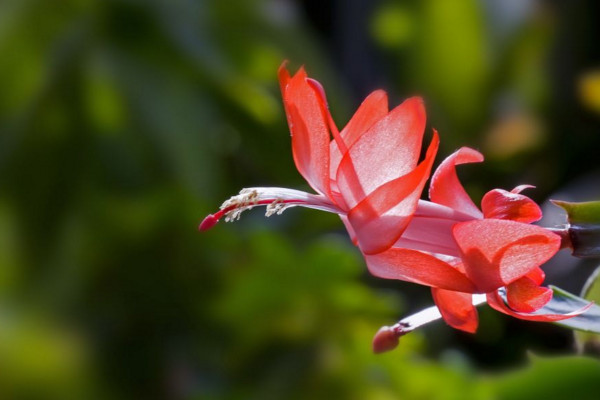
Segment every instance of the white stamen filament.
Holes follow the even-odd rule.
[[[299,206],[321,210],[334,213],[343,214],[342,210],[322,195],[317,195],[297,190],[284,188],[272,187],[256,187],[250,188],[242,189],[238,195],[233,196],[222,204],[220,208],[224,213],[226,223],[227,222],[238,220],[243,212],[259,205],[266,205],[266,216],[268,217],[275,214],[280,215],[287,209],[295,206]]]
[[[437,306],[431,306],[405,318],[396,323],[392,328],[397,329],[403,334],[407,333],[417,328],[426,324],[442,318],[441,314]],[[474,294],[472,297],[472,303],[475,307],[486,302],[486,294]]]

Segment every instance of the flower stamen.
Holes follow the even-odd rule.
[[[287,209],[294,206],[302,206],[337,213],[342,211],[329,201],[324,196],[314,195],[300,191],[281,188],[249,188],[240,190],[238,195],[233,196],[222,204],[219,211],[206,217],[199,226],[199,230],[204,231],[213,227],[220,219],[224,218],[226,222],[233,222],[239,220],[243,212],[251,209],[257,206],[266,206],[266,216],[268,217],[275,214],[280,215]]]

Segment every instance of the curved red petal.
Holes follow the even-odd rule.
[[[485,218],[505,219],[510,220],[527,223],[538,221],[542,216],[542,212],[539,206],[533,200],[526,196],[518,193],[511,192],[501,189],[494,189],[485,194],[481,202],[482,211]]]
[[[541,227],[507,220],[486,219],[457,223],[453,229],[453,235],[459,248],[464,263],[467,276],[474,282],[481,293],[491,292],[516,280],[529,273],[549,259],[559,250],[561,241],[559,236]]]
[[[566,314],[534,314],[524,313],[513,310],[505,304],[502,298],[497,291],[486,294],[488,304],[493,308],[498,311],[516,318],[526,320],[542,322],[553,322],[563,320],[574,317],[583,313],[589,309],[594,304],[591,303],[579,309]]]
[[[378,90],[371,93],[361,104],[345,128],[341,131],[340,136],[348,149],[371,127],[378,121],[386,116],[388,112],[388,100],[386,92]],[[330,162],[330,175],[332,179],[336,179],[338,167],[343,155],[338,145],[335,141],[331,141],[330,146],[331,161]]]
[[[440,260],[428,254],[419,251],[401,248],[392,248],[384,252],[373,255],[369,255],[365,256],[368,268],[371,274],[378,277],[386,279],[396,279],[415,283],[427,286],[436,287],[449,290],[472,293],[475,289],[473,283],[463,274],[451,265]]]
[[[341,132],[341,135],[348,147],[352,146],[366,131],[378,121],[383,118],[388,114],[388,100],[387,93],[382,90],[376,90],[369,94],[361,104],[354,115]]]
[[[534,281],[537,285],[541,285],[544,282],[545,278],[545,273],[539,266],[531,271],[527,274],[525,276]]]
[[[476,218],[481,218],[482,214],[466,192],[459,180],[456,171],[456,166],[461,164],[482,162],[484,158],[482,154],[475,150],[467,147],[463,147],[445,159],[439,166],[432,177],[429,192],[429,197],[432,202],[444,205],[472,216]]]
[[[290,80],[290,75],[286,67],[288,62],[286,59],[280,66],[278,70],[278,77],[281,93],[284,100],[285,102],[285,91]]]
[[[299,172],[316,191],[330,197],[329,170],[329,151],[330,139],[327,121],[320,105],[319,95],[307,80],[307,75],[302,67],[291,79],[285,69],[280,69],[280,83],[282,87],[284,105],[292,138],[292,146],[294,161]]]
[[[552,298],[553,291],[546,287],[542,287],[530,278],[526,277],[522,277],[507,286],[507,300],[509,307],[518,312],[530,313],[538,310],[548,303]]]
[[[356,141],[342,158],[336,177],[337,184],[347,204],[351,208],[380,186],[406,174],[415,168],[420,155],[421,144],[425,126],[425,111],[422,100],[418,98],[412,98],[407,100],[379,120],[363,134]]]
[[[452,327],[470,333],[475,333],[478,326],[478,314],[476,309],[472,303],[472,294],[453,291],[432,287],[432,294],[434,301],[440,312],[445,322]]]
[[[429,175],[439,144],[439,137],[435,131],[434,136],[429,146],[425,160],[418,165],[413,171],[401,177],[391,181],[379,187],[348,212],[348,220],[354,229],[360,249],[364,254],[374,254],[388,249],[398,240],[409,223],[415,211],[424,186]]]
[[[511,193],[515,193],[518,194],[527,189],[531,189],[535,188],[535,186],[527,184],[517,185],[513,190],[512,188]]]

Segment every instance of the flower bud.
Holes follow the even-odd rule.
[[[383,326],[379,330],[374,337],[373,342],[373,352],[378,354],[389,351],[394,349],[398,346],[399,342],[399,338],[401,335],[397,330],[392,327],[387,326]]]

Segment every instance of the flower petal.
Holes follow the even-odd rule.
[[[388,114],[388,100],[387,93],[382,90],[376,90],[369,94],[361,104],[354,115],[341,132],[341,136],[348,147],[352,146],[367,130],[377,122]]]
[[[584,307],[566,314],[546,314],[538,312],[536,313],[524,313],[516,311],[507,306],[497,291],[495,291],[487,294],[487,301],[490,306],[496,310],[519,319],[542,322],[553,322],[567,319],[581,314],[588,310],[594,303],[591,303]]]
[[[330,189],[329,180],[329,155],[330,137],[328,127],[328,121],[326,120],[319,102],[319,95],[309,83],[306,73],[302,67],[291,79],[282,65],[279,72],[279,76],[284,105],[292,138],[292,147],[294,160],[298,170],[306,180],[317,192],[329,196]]]
[[[510,191],[513,193],[518,194],[527,189],[531,189],[536,187],[535,186],[527,184],[522,184],[524,185],[519,185]]]
[[[559,250],[561,241],[559,236],[543,228],[537,226],[506,220],[487,219],[457,223],[453,229],[453,234],[461,253],[465,268],[466,275],[475,283],[480,293],[487,293],[509,284],[527,274],[548,260]]]
[[[553,292],[550,288],[542,287],[531,279],[525,276],[513,282],[507,286],[507,298],[508,304],[514,311],[529,313],[533,312],[541,308],[551,300]]]
[[[421,144],[425,126],[425,111],[422,100],[418,98],[412,98],[407,100],[387,114],[357,139],[342,158],[336,177],[337,184],[349,207],[353,207],[377,188],[406,174],[415,168],[420,155]]]
[[[482,214],[466,192],[459,180],[456,171],[456,166],[462,164],[479,162],[483,162],[483,155],[477,151],[467,147],[463,147],[445,159],[439,166],[432,177],[429,192],[429,197],[432,202],[444,205],[468,214],[476,218],[481,218]]]
[[[485,218],[505,219],[510,220],[527,223],[538,221],[542,216],[542,212],[539,206],[531,199],[524,195],[500,189],[494,189],[485,194],[481,202],[482,211]]]
[[[358,243],[356,235],[354,229],[348,220],[347,216],[345,215],[340,214],[340,218],[346,228],[352,242],[355,246],[358,246]]]
[[[439,144],[439,137],[435,131],[428,149],[425,160],[409,173],[401,177],[391,181],[379,187],[348,212],[348,220],[354,229],[361,251],[366,254],[374,254],[388,249],[398,240],[409,223],[417,207],[418,201],[431,169]]]
[[[278,70],[278,79],[279,81],[282,98],[285,99],[285,92],[291,78],[289,73],[286,67],[288,63],[286,59],[280,66]]]
[[[540,285],[544,282],[545,278],[545,272],[539,267],[537,268],[536,268],[531,271],[526,275],[525,276],[534,281],[537,285]]]
[[[344,142],[346,147],[349,148],[372,126],[378,121],[386,116],[388,112],[388,100],[386,92],[378,90],[371,93],[362,103],[345,128],[341,131],[340,135]],[[338,167],[343,155],[339,148],[338,144],[332,141],[330,145],[330,152],[331,156],[330,167],[330,176],[334,181],[336,178]]]
[[[411,244],[415,246],[423,246],[422,248],[408,247],[429,252],[443,254],[455,257],[459,257],[460,253],[452,234],[452,228],[457,221],[439,218],[414,215],[407,227],[400,238],[394,245],[396,247],[407,247],[402,244]]]
[[[476,289],[471,281],[457,269],[446,263],[428,254],[419,251],[401,248],[392,248],[384,252],[373,255],[367,255],[365,257],[369,271],[375,276],[386,279],[396,279],[433,287],[463,292],[472,292]]]
[[[432,294],[434,301],[440,312],[445,322],[452,327],[464,331],[471,333],[475,333],[478,326],[478,314],[476,309],[472,303],[472,294],[446,290],[432,287]]]

